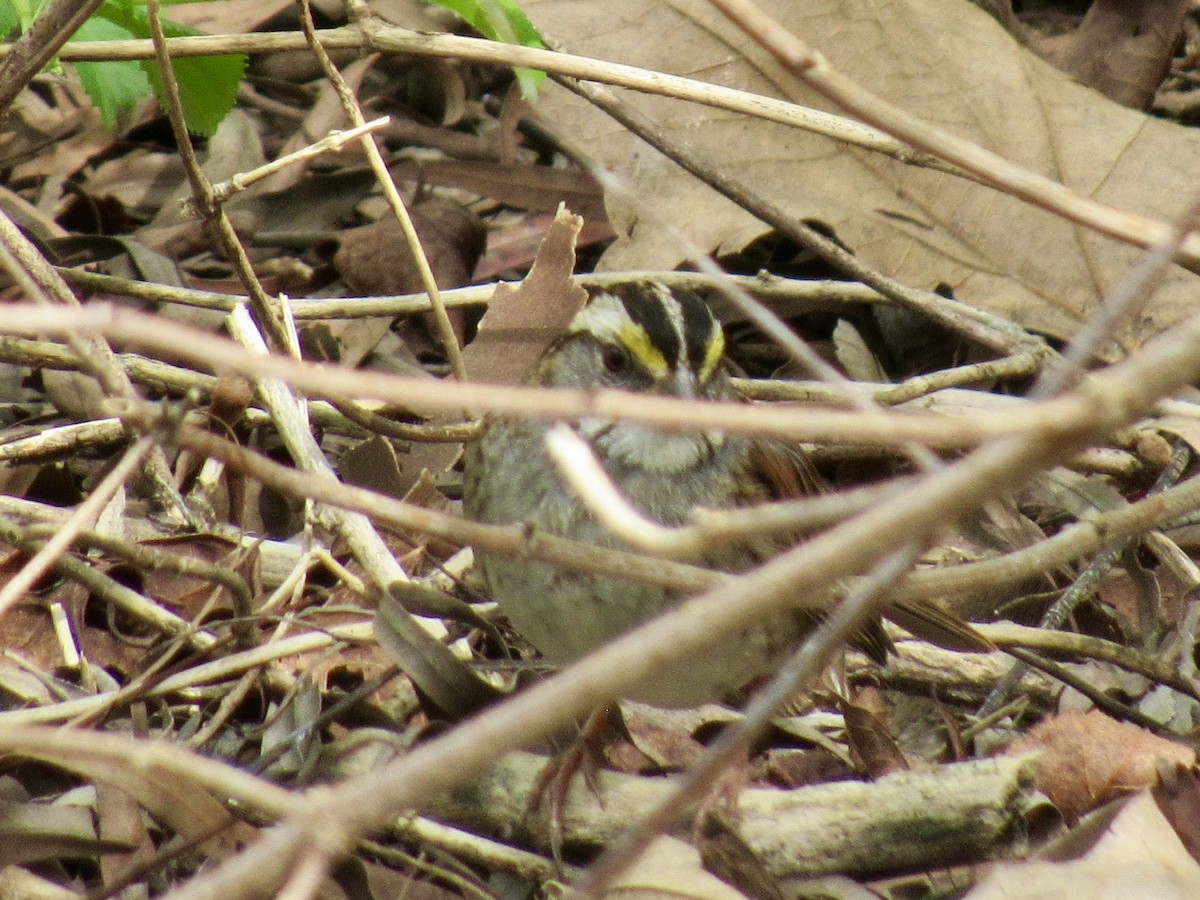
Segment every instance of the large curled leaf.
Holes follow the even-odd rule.
[[[801,219],[822,222],[867,263],[904,282],[927,289],[946,284],[956,297],[1056,337],[1069,337],[1121,279],[1141,252],[965,179],[912,167],[799,130],[693,104],[626,92],[622,95],[670,134]],[[763,0],[759,5],[860,84],[913,114],[1111,206],[1165,220],[1178,217],[1200,181],[1200,136],[1195,131],[1119,106],[1053,68],[1019,45],[990,17],[963,0],[903,0],[882,4],[860,0]],[[708,4],[616,0],[602,4],[563,0],[529,0],[525,8],[542,34],[572,52],[711,81],[839,112],[786,72]],[[542,114],[634,183],[635,192],[704,249],[721,252],[739,250],[768,228],[690,177],[603,114],[553,86],[544,91]],[[672,268],[685,254],[664,230],[610,197],[610,212],[619,240],[602,260],[606,268]],[[1176,269],[1146,308],[1118,336],[1127,350],[1169,327],[1193,308],[1200,278]]]

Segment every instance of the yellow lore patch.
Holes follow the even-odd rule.
[[[669,371],[668,363],[658,347],[654,345],[645,329],[627,318],[620,326],[617,332],[618,340],[656,380],[666,377]]]
[[[714,321],[711,336],[706,344],[704,358],[698,373],[701,383],[706,383],[714,373],[723,356],[725,347],[723,331],[718,322]]]

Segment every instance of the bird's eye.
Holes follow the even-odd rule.
[[[604,345],[602,352],[602,362],[608,373],[619,374],[629,370],[631,359],[628,350],[621,345]]]

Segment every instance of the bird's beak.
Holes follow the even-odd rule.
[[[695,399],[698,395],[698,383],[695,373],[689,369],[679,368],[658,383],[663,395],[679,397],[685,399]]]

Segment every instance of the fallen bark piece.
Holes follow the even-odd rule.
[[[1026,820],[1036,803],[1037,756],[1029,755],[972,761],[892,775],[873,782],[841,782],[788,790],[749,788],[739,795],[737,832],[774,877],[785,878],[838,872],[861,877],[969,863],[1023,850]],[[513,838],[545,847],[547,833],[543,816],[529,812],[530,791],[547,762],[543,756],[511,753],[487,777],[463,787],[429,810],[434,817],[508,839]],[[605,771],[598,773],[596,794],[579,783],[573,784],[563,811],[563,834],[566,847],[585,851],[605,846],[658,804],[675,787],[672,778],[640,777]]]

